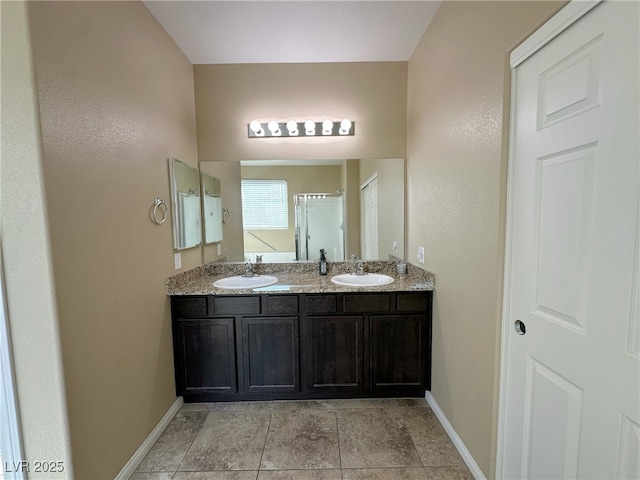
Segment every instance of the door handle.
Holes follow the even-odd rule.
[[[516,320],[514,323],[514,328],[516,332],[520,335],[525,335],[526,331],[526,327],[524,323],[520,320]]]

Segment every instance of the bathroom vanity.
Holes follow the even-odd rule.
[[[431,359],[431,319],[433,284],[428,279],[397,275],[395,283],[379,287],[345,287],[332,285],[327,277],[318,278],[317,272],[272,273],[280,278],[278,284],[263,289],[226,291],[211,286],[220,273],[200,272],[201,276],[178,285],[168,285],[171,303],[176,384],[177,395],[183,396],[186,402],[241,400],[303,399],[400,396],[422,396],[430,387]],[[340,269],[333,265],[334,273]]]

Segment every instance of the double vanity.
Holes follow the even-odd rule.
[[[402,396],[422,396],[430,387],[431,359],[431,316],[434,279],[430,273],[410,265],[407,274],[396,274],[396,263],[391,261],[365,262],[366,275],[352,275],[349,262],[330,262],[328,276],[319,276],[316,263],[278,263],[257,265],[257,276],[244,278],[245,266],[241,263],[211,263],[172,277],[167,282],[167,294],[171,296],[176,392],[185,402]]]

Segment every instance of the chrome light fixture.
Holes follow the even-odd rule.
[[[248,138],[288,137],[336,136],[353,136],[355,129],[354,122],[349,119],[344,119],[341,121],[335,121],[328,119],[321,121],[315,121],[311,120],[303,121],[290,120],[283,122],[273,120],[266,122],[261,122],[257,120],[251,121],[248,126]]]

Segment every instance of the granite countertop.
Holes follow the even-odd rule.
[[[426,291],[435,289],[435,277],[433,273],[407,263],[407,274],[396,274],[396,261],[364,261],[364,271],[370,273],[382,273],[393,277],[395,281],[390,284],[372,287],[354,287],[337,285],[331,282],[332,276],[353,271],[351,262],[328,262],[328,275],[319,276],[317,262],[263,263],[254,266],[258,274],[271,275],[278,278],[278,282],[273,285],[256,289],[225,289],[214,287],[213,283],[219,279],[231,276],[241,275],[244,271],[244,263],[210,263],[170,277],[166,283],[166,294],[171,295],[231,295],[264,293],[269,294],[295,293],[360,292]]]

